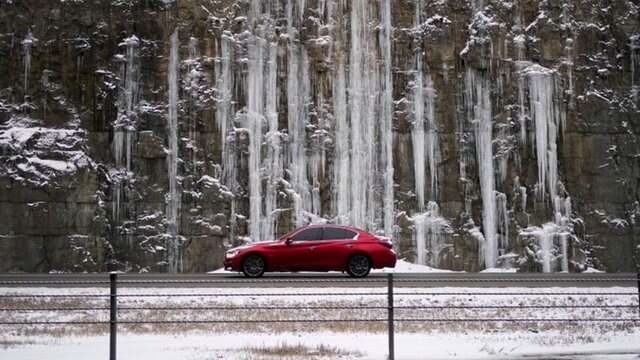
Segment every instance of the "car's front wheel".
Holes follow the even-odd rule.
[[[243,273],[247,277],[261,277],[264,273],[266,269],[266,263],[264,259],[261,255],[257,254],[249,254],[243,259],[241,268]]]
[[[371,261],[366,255],[362,254],[356,254],[352,256],[348,259],[346,271],[349,275],[353,277],[363,277],[368,275],[371,269]]]

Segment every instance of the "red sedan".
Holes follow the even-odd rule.
[[[395,267],[396,261],[396,255],[392,248],[392,242],[386,238],[376,236],[362,230],[348,226],[324,224],[307,226],[294,230],[278,240],[250,244],[230,249],[226,253],[224,264],[226,270],[243,272],[246,277],[260,277],[266,272],[289,271],[345,271],[353,277],[363,277],[369,274],[371,268]]]

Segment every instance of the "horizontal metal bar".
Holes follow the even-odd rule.
[[[640,318],[618,318],[616,319],[606,318],[578,319],[558,318],[545,318],[541,319],[529,318],[498,318],[494,319],[472,318],[401,318],[395,320],[401,322],[640,322]]]
[[[640,318],[596,318],[582,319],[560,318],[544,318],[540,319],[532,318],[396,318],[395,322],[578,322],[582,323],[587,322],[629,322],[640,323]],[[291,319],[269,320],[179,320],[173,321],[169,320],[147,321],[118,321],[118,324],[124,325],[131,324],[211,324],[215,323],[224,324],[247,323],[317,323],[344,322],[387,322],[389,319],[375,318],[373,319]],[[0,325],[82,325],[109,324],[109,321],[34,321],[30,322],[0,322]]]
[[[13,285],[11,286],[20,285],[107,285],[110,283],[109,280],[104,281],[100,280],[39,280],[32,281],[0,281],[0,285]]]
[[[241,310],[245,311],[258,310],[387,310],[388,306],[263,306],[245,307],[223,306],[206,306],[184,307],[175,306],[147,307],[142,306],[138,307],[119,307],[118,311],[133,311],[138,310],[161,311],[177,311],[181,310],[186,311],[213,310]],[[509,305],[505,306],[495,305],[462,305],[440,306],[417,306],[395,306],[394,309],[402,310],[439,309],[534,309],[599,309],[622,308],[637,308],[637,305],[524,305],[520,306],[516,305]],[[101,308],[85,307],[83,308],[0,308],[0,311],[11,312],[20,312],[59,311],[108,311],[110,308]]]
[[[458,295],[463,296],[473,295],[482,296],[539,296],[543,295],[562,296],[570,295],[571,296],[591,296],[595,295],[610,296],[635,296],[636,292],[606,292],[608,293],[600,292],[396,292],[395,295],[418,296],[435,296],[450,295],[454,296]]]
[[[315,296],[386,296],[386,293],[365,293],[349,292],[331,293],[314,292],[310,293],[236,293],[214,294],[201,293],[199,294],[185,294],[187,293],[178,294],[119,294],[118,297],[244,297],[248,296],[263,297],[269,297],[292,296],[296,297]]]
[[[103,298],[108,299],[110,295],[108,294],[1,294],[0,298],[82,298]]]
[[[566,278],[562,279],[558,278],[549,278],[545,279],[541,278],[466,278],[439,278],[417,279],[412,279],[394,278],[394,282],[400,282],[404,283],[411,282],[429,283],[430,282],[434,283],[445,282],[476,282],[480,283],[487,282],[516,282],[520,283],[539,282],[550,282],[554,283],[573,282],[636,282],[637,280],[633,278],[591,278],[587,279],[581,278]]]
[[[386,283],[386,278],[368,278],[364,279],[342,278],[335,278],[315,279],[311,278],[297,279],[275,279],[271,278],[253,279],[185,279],[173,280],[169,279],[161,280],[130,280],[126,279],[127,274],[123,274],[124,279],[119,279],[119,285],[134,284],[253,284],[259,283],[266,284],[299,283],[373,283],[375,284]],[[615,282],[619,283],[624,282],[634,283],[638,280],[632,277],[626,278],[603,277],[601,278],[582,278],[578,277],[566,278],[481,278],[435,277],[419,279],[396,276],[393,282],[402,283],[462,283],[464,282],[473,283],[568,283],[572,282],[579,283],[608,283]],[[26,280],[22,281],[18,280],[0,280],[0,285],[106,285],[110,284],[110,280]]]
[[[636,292],[609,292],[605,293],[601,292],[463,292],[395,292],[394,295],[409,296],[521,296],[616,296],[636,296]],[[315,296],[386,296],[386,293],[359,293],[355,292],[327,293],[315,292],[313,293],[226,293],[222,294],[206,293],[152,294],[126,294],[118,295],[118,297],[241,297],[252,296],[273,297],[290,296],[294,297]],[[108,299],[108,294],[101,295],[87,294],[37,294],[33,295],[25,294],[2,294],[0,298],[77,298],[81,297],[86,298],[103,298]]]

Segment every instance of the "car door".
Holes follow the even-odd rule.
[[[314,252],[315,246],[322,237],[322,227],[313,227],[304,229],[299,232],[292,235],[287,242],[280,243],[273,255],[277,257],[274,261],[278,268],[284,270],[296,271],[305,270],[313,270],[315,263],[315,257]]]
[[[352,253],[357,233],[353,231],[344,228],[327,226],[323,230],[323,237],[314,250],[315,252],[316,263],[324,270],[333,270],[340,271],[344,269],[348,256]]]

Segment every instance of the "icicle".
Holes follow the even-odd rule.
[[[550,229],[549,225],[545,224],[542,231],[539,235],[540,257],[542,261],[543,269],[543,273],[548,273],[552,272],[551,260],[551,253],[553,242],[553,237],[554,231]]]
[[[394,182],[393,178],[394,174],[393,163],[393,133],[392,129],[393,117],[393,92],[391,45],[391,0],[383,0],[381,3],[381,14],[382,30],[380,33],[380,42],[381,44],[383,71],[381,79],[381,112],[380,116],[381,128],[381,160],[383,168],[383,183],[384,188],[383,201],[383,209],[384,231],[386,236],[392,236],[394,221]]]
[[[278,187],[278,183],[282,177],[282,167],[280,134],[278,130],[277,97],[277,45],[272,43],[268,48],[267,75],[265,89],[265,111],[268,128],[266,136],[267,149],[264,161],[265,167],[265,172],[267,177],[266,181],[264,207],[265,211],[261,233],[262,239],[271,239],[275,238],[276,228],[276,218]]]
[[[24,80],[23,79],[24,87],[24,94],[27,95],[28,83],[28,77],[30,72],[31,66],[31,53],[32,47],[35,41],[30,31],[27,36],[21,41],[23,56]]]
[[[178,119],[179,63],[179,44],[178,31],[176,28],[170,38],[170,51],[168,67],[168,114],[167,118],[168,144],[167,164],[169,185],[169,190],[166,196],[166,208],[167,232],[169,235],[167,247],[169,268],[171,272],[178,272],[180,263],[178,249],[179,217],[181,201],[181,193],[178,187],[177,171],[178,167]]]
[[[500,232],[500,240],[499,248],[504,251],[509,248],[510,244],[509,239],[509,216],[507,206],[507,198],[506,194],[502,193],[496,191],[496,197],[497,219],[499,223],[498,225]]]
[[[225,186],[234,194],[237,192],[237,170],[235,146],[227,146],[228,139],[235,142],[235,134],[229,134],[227,130],[233,128],[233,118],[229,115],[234,114],[232,98],[234,82],[233,72],[231,67],[233,54],[232,49],[233,40],[232,36],[229,32],[225,32],[221,35],[219,56],[215,61],[214,66],[216,86],[216,109],[215,116],[216,122],[220,135],[220,140],[223,163],[222,179]],[[236,231],[236,199],[231,199],[230,214],[230,220],[229,239],[234,239]]]
[[[567,241],[568,233],[564,232],[560,234],[561,244],[562,260],[561,265],[561,269],[564,273],[569,271],[568,260],[568,246]]]
[[[192,101],[195,101],[198,94],[198,82],[200,74],[197,68],[197,61],[199,57],[198,39],[190,36],[188,50],[189,48],[189,56],[187,61],[188,67],[188,71],[187,86],[189,90]],[[197,117],[193,113],[190,117],[189,132],[190,146],[192,150],[192,157],[191,162],[194,173],[197,171],[197,158],[198,150],[196,134],[196,127]]]
[[[335,129],[335,149],[334,153],[336,157],[334,161],[334,204],[339,223],[349,223],[351,203],[350,188],[350,146],[349,142],[350,126],[347,120],[347,100],[344,57],[338,56],[334,74],[333,89],[333,101]]]
[[[418,209],[423,212],[427,199],[426,190],[426,170],[428,169],[430,176],[430,190],[428,199],[435,200],[437,196],[437,160],[439,152],[435,118],[435,91],[430,74],[424,68],[422,60],[425,52],[420,45],[415,53],[414,60],[415,65],[413,87],[411,96],[413,104],[414,119],[411,133],[413,147],[415,190],[418,200]],[[420,28],[422,21],[422,1],[417,1],[414,19],[414,28]]]
[[[414,237],[416,252],[416,263],[421,264],[426,264],[426,248],[427,219],[428,213],[424,213],[413,216],[414,226]]]
[[[424,208],[425,202],[425,153],[424,118],[424,111],[422,74],[422,70],[418,68],[416,74],[414,81],[414,91],[413,95],[414,111],[414,119],[411,131],[412,139],[414,164],[413,164],[415,183],[415,189],[418,201],[418,207],[421,212]],[[421,66],[421,58],[418,54],[417,67]]]
[[[220,57],[216,60],[215,64],[216,82],[218,94],[217,98],[216,119],[221,138],[222,151],[224,154],[228,127],[230,129],[232,120],[229,115],[233,113],[232,104],[232,96],[234,79],[231,66],[232,60],[232,47],[229,45],[233,43],[232,35],[226,32],[221,36],[220,47]]]
[[[526,146],[526,122],[524,101],[525,95],[525,91],[526,75],[521,71],[524,63],[524,52],[526,45],[526,38],[523,32],[522,19],[521,20],[522,9],[518,9],[514,13],[516,14],[515,19],[516,27],[519,34],[513,39],[516,50],[516,67],[520,73],[518,80],[518,94],[519,116],[518,118],[520,127],[520,141],[523,148]],[[516,3],[518,7],[521,4]]]
[[[306,136],[306,126],[309,117],[310,83],[308,69],[308,60],[305,48],[301,45],[290,43],[288,49],[288,74],[287,87],[288,109],[288,128],[290,140],[289,149],[289,160],[288,167],[293,175],[291,180],[294,191],[297,195],[294,205],[293,220],[297,227],[305,225],[305,218],[303,214],[311,212],[312,202],[307,170],[309,159],[305,152]]]
[[[365,3],[357,1],[351,4],[351,47],[350,52],[348,101],[351,124],[351,131],[350,136],[351,144],[351,162],[350,190],[351,204],[350,211],[352,224],[359,227],[369,228],[371,224],[367,223],[366,214],[369,204],[367,197],[371,182],[370,171],[375,165],[369,162],[371,146],[369,133],[371,129],[368,125],[366,116],[368,95],[367,81],[372,75],[369,71],[369,56],[373,51],[369,48],[367,40],[367,30],[368,20],[366,16],[368,12]]]
[[[523,212],[526,212],[527,198],[527,191],[526,187],[519,187],[521,198],[521,208]]]
[[[117,110],[117,118],[114,124],[113,137],[111,146],[116,170],[113,174],[113,192],[114,196],[112,205],[113,211],[112,216],[116,227],[120,226],[122,202],[124,198],[125,186],[132,170],[136,130],[136,124],[133,109],[137,106],[138,92],[138,85],[140,68],[138,50],[139,41],[137,37],[131,36],[118,45],[125,47],[125,54],[116,56],[120,62]]]
[[[112,144],[112,149],[116,167],[126,169],[127,171],[131,171],[133,147],[134,143],[134,131],[123,126],[122,128],[114,129]]]
[[[452,231],[448,221],[440,215],[440,210],[436,202],[430,200],[427,205],[427,211],[423,213],[417,214],[412,217],[414,224],[414,238],[416,253],[416,263],[436,267],[440,267],[439,261],[440,255],[445,246],[442,240],[442,234]]]
[[[140,66],[139,65],[139,39],[135,36],[131,36],[123,41],[120,45],[126,46],[126,59],[125,64],[126,68],[121,73],[121,77],[124,78],[124,89],[121,100],[124,105],[124,109],[123,114],[128,117],[130,117],[132,113],[134,105],[137,104],[139,81]]]
[[[490,100],[490,88],[488,79],[479,75],[472,69],[467,70],[467,106],[473,110],[469,112],[470,120],[474,125],[475,141],[483,211],[483,231],[486,242],[486,248],[484,252],[484,260],[485,268],[491,268],[496,266],[497,257],[496,204],[494,191],[495,185],[492,146],[492,112]]]
[[[249,162],[248,166],[249,176],[249,194],[250,212],[249,235],[254,242],[261,238],[260,229],[262,197],[261,184],[261,156],[262,126],[264,110],[264,52],[266,41],[260,37],[252,36],[248,47],[249,67],[248,65],[247,84],[244,89],[247,89],[247,112],[245,122],[245,126],[249,131],[249,137],[250,141],[249,150]]]
[[[542,67],[538,65],[534,65],[525,70],[529,76],[530,98],[530,107],[531,117],[533,121],[534,129],[533,137],[534,137],[538,170],[538,184],[540,188],[540,195],[544,196],[548,190],[551,200],[555,199],[557,182],[557,147],[556,143],[559,121],[557,114],[554,98],[554,94],[555,86],[551,70]]]
[[[567,93],[569,97],[569,104],[571,108],[575,106],[574,100],[573,79],[573,38],[571,32],[572,26],[570,17],[570,13],[572,5],[572,1],[568,1],[563,5],[562,16],[563,23],[562,25],[566,32],[568,33],[565,39],[566,62],[567,66],[568,88]]]
[[[631,88],[633,103],[638,103],[638,95],[640,92],[640,86],[635,84],[635,75],[636,67],[640,63],[638,62],[640,45],[640,35],[634,35],[630,37],[630,46],[629,44],[630,52],[631,79],[632,90]]]

